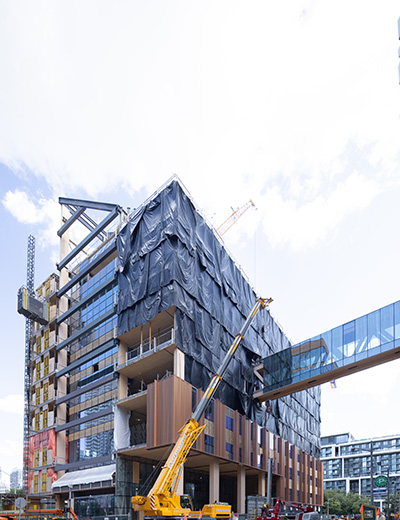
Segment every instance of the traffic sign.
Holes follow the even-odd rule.
[[[388,484],[388,477],[383,475],[380,475],[376,477],[374,481],[375,485],[380,488],[386,487]]]
[[[386,487],[384,488],[373,488],[373,492],[377,494],[381,494],[382,495],[386,493],[387,492],[387,488]]]
[[[27,502],[26,501],[23,497],[18,497],[15,501],[15,507],[18,509],[23,509],[25,506]]]

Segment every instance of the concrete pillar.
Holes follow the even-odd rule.
[[[184,380],[185,378],[185,355],[183,352],[176,348],[174,351],[174,366],[173,370],[175,375],[180,378]]]
[[[237,513],[240,514],[245,514],[245,513],[246,483],[245,468],[239,465],[237,475]]]
[[[258,495],[261,496],[266,496],[266,482],[265,473],[261,472],[258,475]]]
[[[219,499],[220,485],[219,487],[220,479],[219,464],[218,460],[214,459],[210,462],[209,471],[209,503],[211,504],[217,501],[218,503]]]

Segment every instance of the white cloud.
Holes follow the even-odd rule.
[[[2,201],[3,206],[22,224],[28,224],[36,226],[40,244],[44,247],[49,245],[54,246],[58,245],[57,230],[60,224],[60,207],[56,199],[34,198],[24,191],[16,189],[15,191],[8,191],[5,195]]]
[[[24,409],[24,403],[23,396],[19,394],[11,394],[4,397],[0,399],[0,412],[21,415],[23,415]]]
[[[17,170],[27,165],[31,173],[49,184],[55,193],[94,199],[106,192],[109,198],[121,188],[131,195],[144,187],[150,193],[176,171],[205,212],[222,222],[231,207],[238,207],[251,197],[269,209],[258,213],[272,244],[315,245],[349,214],[371,201],[374,182],[385,190],[396,177],[400,161],[398,106],[399,96],[396,55],[398,5],[394,0],[378,6],[357,0],[336,2],[331,5],[307,1],[272,5],[258,0],[250,5],[230,0],[216,3],[174,2],[165,3],[154,1],[147,4],[121,3],[115,6],[106,1],[52,4],[46,1],[24,4],[24,10],[8,4],[0,25],[0,45],[8,51],[0,56],[3,78],[0,99],[0,160]],[[19,195],[26,208],[26,218],[40,223],[41,202]],[[365,191],[349,201],[357,185]],[[327,183],[332,193],[323,191]]]

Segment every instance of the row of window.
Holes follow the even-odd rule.
[[[101,343],[100,337],[101,338],[114,329],[117,325],[117,316],[115,315],[93,329],[85,335],[77,340],[71,343],[70,348],[71,355],[72,354],[87,346],[91,343],[96,340],[100,340],[99,343]]]
[[[109,400],[104,402],[83,410],[80,412],[73,414],[70,415],[70,419],[71,421],[82,418],[87,417],[91,417],[89,416],[93,414],[110,407],[111,405],[112,407],[113,400]]]
[[[324,461],[324,472],[325,478],[350,477],[369,476],[371,472],[371,460],[369,456],[359,457],[340,459],[328,459]],[[400,473],[400,452],[389,454],[373,457],[373,473],[377,474],[388,470],[392,473]]]
[[[33,493],[46,492],[47,490],[47,472],[42,471],[41,477],[39,474],[33,476]],[[39,489],[39,485],[40,483],[40,487]]]
[[[98,397],[104,394],[117,388],[118,383],[117,380],[113,380],[86,392],[81,394],[74,398],[69,401],[70,407],[78,405],[90,400],[96,399]]]
[[[113,429],[103,432],[99,432],[94,435],[82,438],[69,442],[69,461],[70,463],[97,457],[104,457],[113,453],[114,448]]]
[[[92,292],[93,292],[102,284],[107,280],[113,278],[115,271],[115,262],[113,261],[109,263],[95,275],[90,274],[84,278],[79,287],[80,291],[79,299],[82,299]],[[82,269],[85,265],[84,263],[81,266]]]
[[[373,454],[380,451],[392,450],[396,449],[400,449],[400,437],[397,438],[381,440],[379,441],[369,441],[361,443],[348,444],[340,446],[328,446],[321,448],[321,457],[325,457],[350,455],[366,453],[371,453],[371,442],[372,444],[372,450]]]
[[[93,367],[98,370],[98,366],[100,362],[105,360],[109,357],[118,353],[118,346],[116,346],[112,348],[90,360],[87,362],[80,365],[76,368],[70,371],[70,375],[73,376],[85,370],[90,367]]]
[[[54,412],[47,409],[46,409],[41,412],[39,412],[35,413],[33,423],[33,427],[34,431],[38,431],[42,429],[44,429],[54,424]]]
[[[116,301],[117,287],[115,286],[107,290],[102,291],[92,300],[72,315],[70,320],[71,332],[72,333],[81,328],[87,325],[113,307],[114,307]]]
[[[90,420],[79,425],[69,428],[70,435],[72,433],[73,433],[91,428],[95,427],[107,422],[112,421],[113,421],[114,418],[113,413],[111,413],[104,416],[96,418],[97,419]]]

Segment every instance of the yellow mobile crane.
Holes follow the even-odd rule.
[[[185,461],[191,448],[205,426],[199,426],[200,418],[214,395],[225,372],[237,348],[243,339],[246,332],[250,326],[257,311],[267,306],[273,299],[258,298],[254,306],[241,329],[226,354],[217,372],[211,380],[203,396],[191,417],[180,430],[178,438],[161,472],[147,496],[133,496],[131,500],[135,511],[143,511],[146,517],[175,517],[200,518],[204,517],[213,518],[231,518],[231,506],[226,504],[206,504],[201,511],[193,511],[193,506],[189,496],[176,494],[177,487]]]

